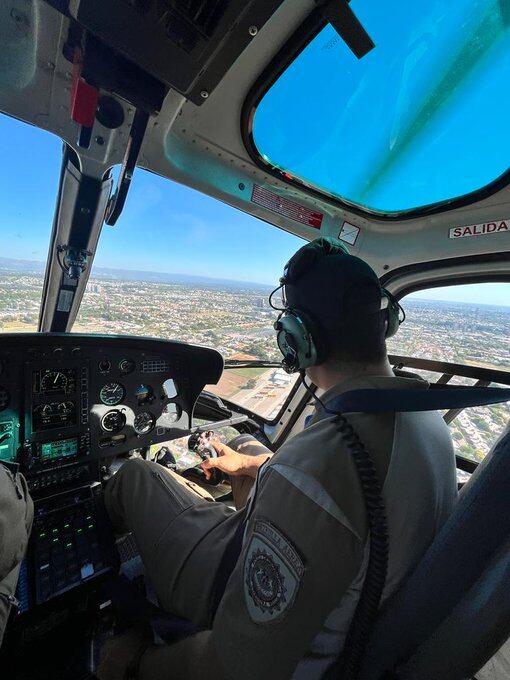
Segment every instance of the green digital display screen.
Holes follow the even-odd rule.
[[[75,438],[69,439],[45,443],[41,444],[41,456],[43,460],[51,460],[59,458],[77,455],[78,451],[78,440]]]

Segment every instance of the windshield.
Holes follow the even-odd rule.
[[[304,241],[207,196],[138,169],[125,208],[115,229],[104,226],[92,271],[73,332],[149,335],[217,348],[226,361],[280,360],[273,324],[277,313],[267,305],[269,294],[276,286],[284,265]],[[219,385],[206,388],[269,419],[276,416],[296,380],[275,369],[238,368],[225,371]]]
[[[0,224],[3,246],[0,261],[0,332],[32,332],[37,330],[51,223],[52,223],[59,180],[62,141],[44,131],[3,115],[0,115],[0,147],[2,151],[2,175],[0,183]]]
[[[193,190],[138,169],[135,182],[122,215],[115,229],[104,226],[90,278],[73,331],[149,335],[214,347],[228,359],[273,360],[279,357],[273,325],[276,314],[268,305],[269,292],[276,286],[286,261],[303,244],[303,240]]]
[[[352,0],[350,5],[377,46],[359,61],[330,25],[326,26],[267,91],[255,111],[252,131],[253,141],[263,161],[318,189],[370,209],[383,212],[403,211],[458,197],[487,185],[507,170],[510,145],[506,112],[510,96],[507,84],[510,74],[510,44],[508,4],[499,0],[425,0],[407,1]]]

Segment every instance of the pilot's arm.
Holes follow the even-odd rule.
[[[214,620],[212,631],[205,631],[168,647],[150,647],[141,655],[139,678],[143,680],[196,679],[204,678],[255,679],[289,678],[309,647],[328,615],[339,602],[361,567],[365,527],[357,529],[347,520],[343,521],[341,512],[329,511],[320,505],[321,494],[319,482],[301,471],[287,466],[269,464],[259,484],[255,509],[250,520],[244,546]],[[105,680],[115,680],[105,675]]]

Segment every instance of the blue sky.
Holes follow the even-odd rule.
[[[271,284],[277,281],[287,260],[305,241],[200,193],[142,170],[137,169],[123,214],[115,227],[104,226],[95,260],[97,266],[165,272],[186,273]],[[59,177],[61,158],[61,142],[50,134],[5,116],[0,116],[0,147],[2,151],[2,163],[0,167],[0,231],[4,245],[0,255],[19,259],[46,260]]]
[[[296,237],[190,189],[143,171],[137,171],[124,213],[115,227],[104,227],[95,261],[98,266],[166,272],[186,273],[273,284],[280,277],[283,265],[303,241]],[[3,245],[0,255],[13,258],[45,261],[53,217],[61,157],[61,142],[50,134],[4,116],[0,116],[0,147],[3,153],[0,168],[0,233]],[[510,284],[485,284],[432,290],[414,295],[436,299],[470,301],[492,304],[510,305]]]

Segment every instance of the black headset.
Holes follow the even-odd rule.
[[[289,373],[301,371],[308,367],[322,363],[327,357],[326,345],[318,326],[310,315],[299,309],[288,305],[285,299],[285,286],[289,283],[293,283],[325,256],[341,254],[351,256],[341,241],[328,237],[314,240],[302,249],[286,266],[278,287],[270,294],[269,303],[272,308],[281,312],[273,326],[277,332],[277,344],[283,356],[282,366]],[[381,311],[386,311],[386,338],[394,336],[405,317],[405,313],[396,298],[387,289],[381,288]],[[273,302],[273,297],[280,289],[282,293],[284,307],[278,307]]]

